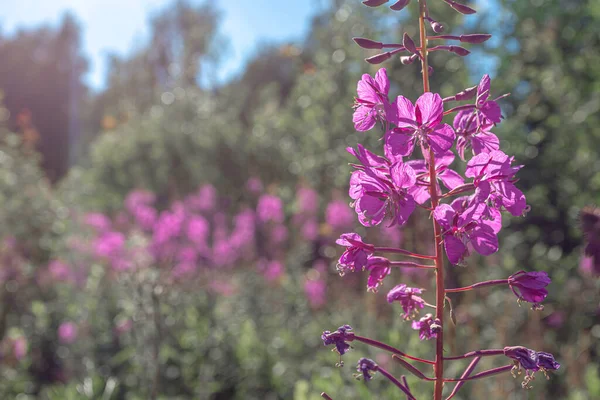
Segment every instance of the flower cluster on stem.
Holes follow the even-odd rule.
[[[409,250],[367,243],[355,232],[344,233],[336,243],[346,248],[339,260],[337,269],[340,274],[368,271],[367,289],[374,292],[393,274],[394,266],[421,268],[435,273],[435,305],[428,305],[421,296],[424,290],[399,283],[387,293],[388,303],[400,303],[402,320],[411,321],[421,340],[435,339],[435,360],[418,359],[379,341],[357,336],[347,324],[334,332],[324,331],[322,338],[325,345],[334,345],[340,357],[350,349],[349,341],[357,341],[389,351],[403,367],[420,379],[434,382],[434,400],[441,400],[445,382],[457,382],[448,399],[455,395],[465,382],[504,372],[526,370],[523,388],[528,388],[535,372],[555,370],[560,366],[551,354],[530,350],[520,346],[507,347],[503,350],[476,350],[462,356],[448,357],[444,355],[444,322],[448,295],[490,286],[507,286],[519,300],[532,303],[532,310],[542,310],[541,303],[548,294],[549,276],[543,271],[520,271],[504,279],[474,283],[463,288],[446,288],[444,284],[444,259],[453,265],[464,266],[473,251],[486,257],[498,251],[498,234],[502,227],[502,214],[507,212],[514,216],[524,216],[528,210],[525,195],[515,186],[521,165],[514,165],[514,157],[504,153],[499,139],[491,130],[503,120],[499,102],[505,95],[494,97],[490,75],[484,75],[478,84],[446,98],[430,89],[429,77],[433,70],[428,61],[429,53],[443,51],[460,56],[469,55],[468,49],[451,44],[429,47],[429,41],[443,40],[474,44],[485,42],[492,36],[487,34],[455,35],[428,35],[427,23],[435,34],[445,28],[430,15],[426,0],[418,0],[419,30],[418,44],[405,32],[401,43],[384,43],[366,38],[353,38],[360,48],[386,50],[365,60],[371,64],[380,64],[400,53],[403,65],[420,60],[424,92],[415,102],[402,95],[390,99],[390,84],[385,67],[374,75],[364,74],[358,83],[353,118],[355,129],[361,133],[382,128],[381,152],[372,151],[360,145],[347,151],[356,158],[349,183],[349,194],[359,222],[367,228],[382,224],[403,226],[419,206],[432,214],[434,255],[415,254]],[[414,398],[404,378],[401,382],[367,359],[360,358],[358,368],[365,381],[370,381],[373,372],[379,371],[410,398]],[[505,356],[513,359],[514,365],[473,373],[479,361],[483,356]],[[475,358],[459,378],[444,377],[444,363],[471,357]],[[475,13],[474,9],[452,0],[442,0],[462,15]],[[434,377],[428,377],[410,363],[415,361],[432,365]],[[389,7],[398,12],[408,6],[411,0],[399,0]],[[451,165],[458,159],[466,163],[464,175],[459,174]],[[365,5],[376,8],[388,0],[364,0]],[[419,260],[420,262],[387,259],[386,254]],[[426,305],[435,308],[435,314],[418,315]],[[444,121],[446,116],[453,116],[452,126]]]

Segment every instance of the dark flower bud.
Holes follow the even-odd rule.
[[[385,52],[365,59],[368,63],[373,64],[379,64],[387,60],[391,57],[391,53],[389,52]]]
[[[367,6],[372,7],[377,7],[382,5],[388,2],[390,0],[364,0],[362,3]]]
[[[455,95],[455,100],[458,101],[462,101],[470,99],[474,97],[477,91],[478,86],[473,86],[462,91]]]
[[[414,42],[410,36],[406,33],[404,33],[403,40],[403,46],[410,52],[414,54],[418,54],[418,51]]]
[[[410,3],[410,0],[400,0],[398,1],[389,7],[393,10],[398,11],[399,11],[403,9],[405,7]]]
[[[376,363],[372,360],[367,358],[362,358],[358,360],[357,367],[357,371],[362,374],[363,377],[365,381],[369,381],[372,377],[371,372],[376,372],[378,367]]]
[[[401,63],[405,65],[409,65],[413,63],[418,57],[418,56],[414,54],[410,56],[401,56],[400,59]]]
[[[460,46],[456,46],[450,45],[452,46],[448,46],[448,50],[451,52],[456,54],[460,56],[466,56],[470,54],[470,51]]]
[[[460,41],[465,43],[478,44],[482,43],[490,39],[493,36],[490,34],[466,34],[464,35],[460,35]]]
[[[533,308],[538,310],[542,308],[539,303],[545,299],[548,294],[546,287],[551,283],[551,280],[546,272],[542,271],[528,272],[520,271],[508,277],[508,284],[510,288],[520,301],[524,301],[533,303]]]
[[[358,44],[361,48],[370,49],[382,49],[383,47],[383,43],[364,38],[356,37],[352,39],[356,42],[354,43]]]
[[[465,5],[456,2],[452,0],[444,0],[446,3],[450,5],[453,9],[462,14],[466,14],[467,15],[476,13],[477,12],[473,9]]]
[[[432,30],[436,33],[440,33],[444,31],[444,25],[436,21],[432,21],[431,24]]]

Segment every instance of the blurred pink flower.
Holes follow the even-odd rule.
[[[303,223],[301,231],[302,235],[302,236],[305,240],[312,241],[316,240],[319,234],[319,225],[316,219],[312,218]]]
[[[273,260],[269,261],[263,259],[258,262],[258,266],[265,279],[269,282],[275,282],[279,280],[279,279],[283,277],[285,271],[283,263],[277,260]]]
[[[77,338],[78,334],[78,330],[76,324],[72,322],[68,321],[69,322],[62,322],[58,329],[58,333],[59,341],[64,344],[70,344],[74,342]]]
[[[24,336],[20,336],[15,338],[11,339],[12,353],[16,360],[20,361],[27,355],[28,349],[28,342]]]
[[[255,177],[251,177],[247,182],[246,185],[246,189],[251,193],[255,195],[256,195],[260,194],[263,190],[263,186],[262,182],[259,178]]]
[[[321,279],[315,279],[315,280],[306,278],[304,285],[304,292],[311,307],[316,309],[321,307],[325,304],[326,300],[326,283]]]
[[[205,184],[200,187],[196,193],[191,195],[186,198],[186,202],[191,209],[198,211],[204,212],[213,211],[217,204],[217,200],[218,194],[216,189],[213,185],[209,184]]]
[[[72,278],[72,274],[69,265],[59,260],[52,260],[48,265],[48,270],[52,279],[55,281],[66,282],[70,281]]]
[[[120,321],[115,325],[114,332],[118,335],[120,335],[128,332],[132,329],[133,325],[133,321],[129,319],[125,319]]]
[[[97,257],[101,257],[110,258],[118,257],[124,249],[125,241],[125,236],[120,232],[109,231],[96,238],[94,242],[94,252]]]
[[[279,197],[269,194],[265,194],[260,197],[258,201],[257,210],[257,215],[259,220],[264,223],[273,221],[271,222],[282,223],[284,220],[284,216],[283,205],[282,201]]]
[[[101,213],[89,213],[84,216],[84,224],[92,228],[98,232],[105,232],[111,229],[111,220],[105,215]]]
[[[318,210],[319,195],[316,191],[310,188],[306,187],[300,187],[297,192],[298,204],[298,213],[306,215],[315,215]]]
[[[331,226],[334,230],[338,230],[342,231],[353,227],[355,220],[354,213],[350,206],[345,202],[341,200],[333,200],[327,205],[325,213],[325,220],[327,224]]]

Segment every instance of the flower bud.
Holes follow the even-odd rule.
[[[411,64],[417,59],[417,55],[415,54],[414,54],[410,56],[401,56],[400,59],[401,63],[405,65],[409,65]]]
[[[466,56],[470,54],[470,51],[460,46],[456,46],[450,45],[452,46],[448,46],[448,51],[449,51],[456,54],[460,56]]]
[[[369,39],[357,37],[353,38],[353,39],[357,45],[358,44],[361,48],[370,49],[382,49],[383,47],[383,43],[381,42],[377,42]]]
[[[371,64],[379,64],[387,60],[391,57],[391,53],[390,52],[386,52],[368,58],[364,60]]]
[[[446,3],[450,5],[453,9],[462,14],[463,14],[467,15],[476,13],[477,12],[473,9],[465,5],[456,2],[452,0],[444,0]]]
[[[367,6],[372,7],[377,7],[382,5],[388,2],[390,0],[364,0],[362,3]]]
[[[440,33],[444,31],[444,26],[440,23],[436,21],[432,21],[431,24],[431,26],[434,32],[436,33]]]
[[[371,373],[377,371],[377,365],[373,360],[366,358],[361,358],[358,360],[357,367],[357,371],[362,374],[363,377],[365,381],[369,381],[372,378]]]
[[[406,33],[404,33],[403,40],[403,46],[410,52],[414,54],[418,54],[418,51],[414,42],[410,36]]]
[[[472,86],[474,87],[468,88],[460,92],[455,95],[455,100],[458,101],[462,101],[470,99],[474,97],[477,91],[477,86]]]
[[[493,36],[490,34],[467,34],[465,35],[460,35],[460,41],[466,43],[477,44],[482,43],[490,39]]]
[[[389,7],[393,10],[398,11],[399,11],[403,9],[405,7],[410,3],[410,0],[400,0],[398,1]]]

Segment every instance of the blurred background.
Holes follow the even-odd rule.
[[[378,132],[355,133],[352,123],[352,101],[360,74],[378,71],[362,60],[373,54],[354,45],[350,38],[359,36],[398,42],[403,32],[416,34],[415,2],[399,16],[382,7],[368,10],[357,0],[238,1],[112,0],[4,0],[0,9],[0,399],[285,399],[312,400],[325,390],[335,399],[398,399],[398,393],[379,376],[368,384],[352,379],[356,359],[369,356],[398,376],[404,372],[384,354],[359,344],[345,357],[346,367],[337,368],[338,357],[322,345],[320,334],[347,323],[359,334],[377,339],[419,356],[432,357],[433,342],[422,342],[383,297],[396,282],[431,288],[430,276],[407,271],[394,274],[377,294],[367,293],[365,274],[336,275],[335,262],[341,251],[333,244],[340,233],[356,230],[372,242],[431,252],[431,225],[425,214],[416,215],[404,229],[360,229],[346,193],[352,159],[344,148],[361,143],[379,150]],[[492,76],[492,94],[512,93],[500,103],[506,120],[495,129],[504,151],[526,166],[517,174],[532,210],[525,218],[505,218],[499,253],[486,259],[471,257],[466,268],[448,267],[448,285],[463,286],[479,280],[504,278],[520,269],[548,271],[553,280],[543,312],[518,306],[511,291],[497,288],[453,296],[458,326],[446,325],[448,351],[454,355],[477,349],[521,345],[555,354],[562,367],[546,381],[541,374],[528,392],[510,375],[465,384],[457,399],[600,399],[600,355],[599,270],[584,256],[578,214],[583,206],[600,202],[600,2],[592,0],[500,0],[469,2],[480,12],[465,19],[441,2],[431,1],[432,12],[450,33],[492,32],[494,39],[473,47],[469,58],[433,53],[432,89],[447,97],[477,83],[485,72]],[[391,93],[416,99],[421,90],[418,65],[384,64],[393,83]],[[432,387],[408,377],[416,398],[430,398]],[[448,376],[461,375],[464,363],[448,364]],[[480,363],[485,369],[506,364],[505,358]]]

